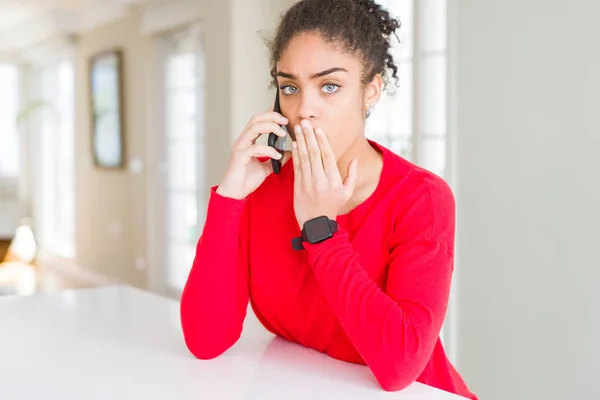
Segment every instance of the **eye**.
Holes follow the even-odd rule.
[[[285,85],[280,87],[284,95],[289,95],[297,93],[298,89],[290,85]]]
[[[322,87],[322,91],[329,94],[337,92],[339,90],[340,86],[336,84],[332,83],[327,83]]]

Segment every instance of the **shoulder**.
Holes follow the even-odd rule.
[[[456,205],[452,189],[443,178],[403,158],[387,149],[382,147],[386,159],[385,174],[386,192],[393,206],[393,213],[394,231],[400,232],[402,236],[421,237],[428,240],[443,241],[449,245],[453,245],[454,240]]]
[[[455,201],[452,190],[448,184],[443,178],[428,170],[423,168],[396,154],[382,145],[375,143],[385,157],[384,172],[384,177],[386,185],[391,188],[401,188],[403,196],[413,197],[418,196],[429,195],[432,202],[450,202],[453,206]]]

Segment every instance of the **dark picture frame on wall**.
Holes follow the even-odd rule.
[[[125,141],[123,92],[123,57],[121,49],[115,49],[96,54],[91,57],[89,64],[89,79],[92,134],[92,154],[95,166],[102,168],[122,169],[125,164]]]

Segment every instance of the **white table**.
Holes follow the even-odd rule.
[[[0,398],[8,400],[33,399],[233,399],[237,400],[302,399],[382,399],[445,400],[463,398],[417,383],[400,392],[389,393],[380,389],[367,367],[346,363],[269,335],[252,316],[247,319],[242,337],[234,347],[214,360],[204,361],[195,359],[185,347],[179,323],[179,306],[177,302],[125,286],[112,286],[99,288],[75,290],[24,297],[0,296]]]

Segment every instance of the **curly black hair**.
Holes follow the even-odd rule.
[[[305,32],[317,32],[325,40],[358,57],[363,65],[362,83],[367,84],[379,73],[383,77],[384,89],[389,92],[390,77],[387,72],[388,67],[391,71],[391,78],[395,79],[394,88],[398,83],[397,69],[390,51],[390,37],[393,33],[397,39],[396,31],[400,26],[399,20],[392,18],[387,10],[373,0],[301,0],[283,14],[273,39],[266,41],[270,51],[270,61],[272,84],[277,87],[276,64],[286,47],[295,35]]]

